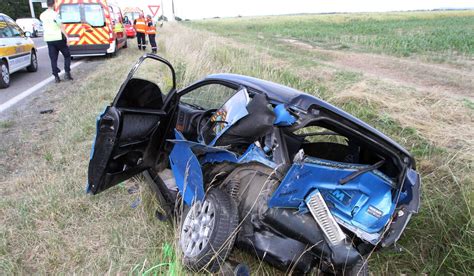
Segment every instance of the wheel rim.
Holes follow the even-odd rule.
[[[37,67],[37,58],[35,54],[32,54],[32,64],[35,70]]]
[[[1,68],[3,81],[7,84],[9,83],[9,74],[7,66],[4,64],[2,64]]]
[[[212,203],[206,200],[202,203],[199,201],[193,204],[184,221],[181,232],[181,248],[185,256],[190,257],[194,257],[200,254],[206,247],[209,242],[210,236],[214,229],[215,221],[215,209]]]

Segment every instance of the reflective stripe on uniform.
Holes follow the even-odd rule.
[[[156,34],[156,26],[152,23],[154,22],[148,21],[147,20],[147,24],[146,33],[149,34]],[[149,26],[150,24],[151,22],[151,26]]]
[[[137,18],[134,26],[137,32],[142,33],[146,33],[146,23],[144,19],[140,19],[140,17],[138,20]]]

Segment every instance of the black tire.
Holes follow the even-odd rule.
[[[355,264],[355,265],[350,268],[347,269],[342,272],[341,275],[348,276],[368,276],[369,274],[368,261],[364,258],[360,260]]]
[[[27,67],[26,68],[28,72],[36,72],[38,69],[38,64],[36,52],[33,50],[31,54],[30,65]]]
[[[0,60],[0,89],[9,87],[10,83],[10,75],[8,65],[6,62],[7,61]]]
[[[203,246],[196,255],[191,256],[183,251],[183,247],[190,244],[183,239],[190,232],[186,231],[185,226],[187,217],[192,215],[195,207],[200,208],[199,203],[193,204],[184,214],[180,231],[180,249],[182,253],[183,264],[188,268],[194,271],[206,270],[210,272],[216,272],[232,250],[235,240],[239,220],[237,207],[235,202],[228,194],[221,190],[217,189],[211,189],[207,194],[202,206],[207,202],[213,204],[214,224],[211,230],[210,237],[205,245],[193,242],[198,247]]]

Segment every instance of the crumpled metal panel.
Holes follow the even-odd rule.
[[[346,184],[342,185],[337,182],[352,173],[358,169],[345,166],[338,166],[342,163],[324,160],[324,162],[312,162],[317,160],[313,157],[310,162],[306,162],[306,158],[301,164],[294,164],[290,169],[282,182],[269,201],[269,207],[294,208],[299,208],[312,190],[319,189],[331,212],[336,218],[367,233],[377,233],[383,229],[390,219],[393,213],[395,205],[392,198],[391,185],[385,178],[379,176],[380,172],[369,171],[357,177]]]
[[[179,191],[182,196],[185,203],[190,206],[194,200],[203,201],[205,194],[204,192],[203,177],[200,164],[197,158],[191,149],[190,145],[185,139],[179,131],[175,131],[176,140],[172,140],[175,144],[169,157],[171,166]]]

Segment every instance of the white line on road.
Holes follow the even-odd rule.
[[[52,76],[38,83],[37,84],[18,95],[12,98],[6,102],[0,105],[0,113],[11,107],[19,102],[23,99],[32,94],[54,80],[54,76]],[[83,63],[82,61],[78,61],[78,62],[71,65],[71,69],[74,68]],[[65,74],[64,73],[64,72],[60,74],[61,75]]]

